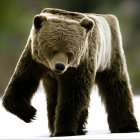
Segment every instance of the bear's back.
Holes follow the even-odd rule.
[[[96,17],[103,18],[107,20],[108,18],[112,20],[116,20],[116,17],[112,15],[107,14],[103,14],[89,13],[82,13],[69,11],[53,8],[46,8],[42,10],[41,13],[42,14],[48,15],[46,16],[49,18],[55,18],[63,20],[73,20],[79,22],[83,19],[83,18],[88,17],[96,22],[94,19]],[[110,22],[109,19],[108,22]]]
[[[46,8],[42,10],[41,14],[47,14],[47,17],[50,18],[56,18],[62,20],[73,20],[79,22],[80,22],[80,20],[84,18],[85,16],[86,18],[86,15],[81,13],[68,11],[59,9],[51,8]]]

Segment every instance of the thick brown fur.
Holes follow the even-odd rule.
[[[84,14],[57,9],[45,8],[40,15],[35,16],[30,35],[25,48],[18,63],[14,73],[10,81],[3,97],[3,104],[6,109],[26,122],[30,122],[35,118],[36,109],[31,104],[32,97],[38,87],[40,80],[42,80],[46,94],[48,118],[48,125],[52,136],[61,136],[82,135],[86,133],[85,128],[87,121],[91,90],[94,85],[97,84],[101,98],[105,105],[108,118],[109,127],[111,131],[115,133],[122,132],[139,132],[133,109],[132,92],[127,71],[124,53],[122,47],[121,35],[117,18],[115,16],[109,15]],[[61,74],[54,70],[59,61],[61,61],[61,66],[63,65],[64,69]],[[61,53],[64,57],[58,57]],[[62,60],[66,58],[68,61]]]

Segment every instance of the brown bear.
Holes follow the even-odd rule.
[[[31,104],[32,97],[38,87],[40,80],[42,80],[46,95],[47,101],[48,123],[51,134],[51,136],[63,136],[80,135],[85,134],[85,126],[87,122],[89,104],[92,87],[97,84],[99,92],[106,109],[110,131],[114,133],[127,132],[139,132],[133,109],[132,92],[129,80],[124,52],[122,46],[122,40],[118,21],[116,17],[112,15],[85,14],[50,8],[46,8],[38,15],[34,16],[33,25],[25,49],[22,54],[17,65],[14,73],[10,81],[3,97],[3,104],[6,109],[26,122],[30,122],[35,118],[36,110]]]

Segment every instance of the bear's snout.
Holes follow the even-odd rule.
[[[68,58],[67,54],[62,52],[58,52],[58,53],[54,55],[54,56],[50,61],[50,66],[52,70],[53,71],[58,74],[61,74],[65,72],[68,66]]]

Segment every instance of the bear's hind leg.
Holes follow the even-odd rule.
[[[100,93],[103,102],[104,102],[106,109],[106,110],[108,117],[109,129],[110,127],[111,132],[117,133],[130,132],[139,132],[136,120],[134,115],[133,108],[132,93],[127,76],[128,75],[122,74],[124,73],[120,74],[121,75],[115,73],[110,70],[107,70],[96,74],[96,82],[98,86],[99,90],[99,95]]]
[[[43,85],[46,93],[47,103],[48,122],[48,126],[51,133],[51,137],[53,135],[54,131],[54,126],[55,114],[55,110],[57,103],[57,97],[58,87],[57,80],[52,78],[49,76],[45,76],[43,79]]]

